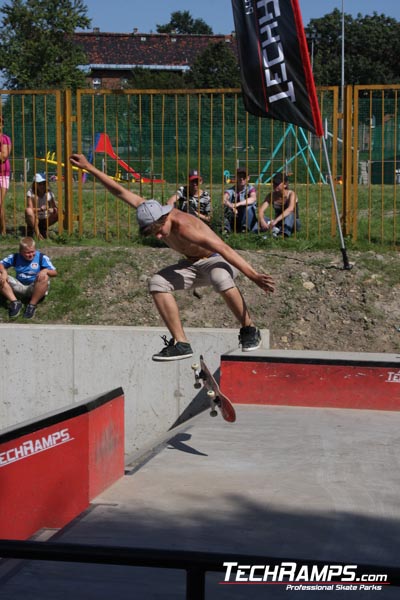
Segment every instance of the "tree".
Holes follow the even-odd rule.
[[[392,18],[374,13],[371,17],[358,14],[355,19],[350,15],[344,14],[345,46],[344,62],[345,74],[345,83],[350,85],[391,84],[400,83],[400,70],[398,58],[400,54],[400,23]],[[336,9],[332,12],[319,19],[312,19],[306,29],[309,39],[314,39],[314,75],[317,85],[341,85],[342,49],[342,12]]]
[[[194,34],[199,34],[212,35],[213,31],[211,27],[205,23],[204,19],[195,19],[191,16],[190,12],[185,10],[186,11],[176,11],[171,13],[171,18],[169,24],[161,25],[157,24],[157,33]]]
[[[0,9],[2,16],[0,31],[0,68],[3,72],[5,83],[9,89],[44,89],[85,87],[85,76],[77,66],[87,64],[85,54],[71,38],[77,28],[89,28],[91,21],[87,16],[87,9],[82,0],[60,0],[56,3],[52,0],[12,0]]]
[[[187,76],[187,82],[189,86],[196,88],[224,88],[222,87],[235,88],[240,87],[240,72],[238,62],[230,46],[225,41],[215,43],[211,43],[195,60],[190,71]]]
[[[129,79],[126,87],[136,89],[176,89],[185,88],[186,86],[183,72],[159,71],[151,70],[137,67],[131,70],[131,76]]]

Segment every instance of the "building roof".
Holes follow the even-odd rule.
[[[236,43],[233,35],[199,35],[138,33],[135,29],[133,33],[105,33],[95,30],[88,32],[78,32],[73,35],[75,39],[85,52],[88,60],[87,68],[96,69],[115,69],[140,67],[164,70],[168,69],[185,70],[190,68],[196,58],[200,54],[211,44],[223,41],[231,45],[232,49],[236,54]]]

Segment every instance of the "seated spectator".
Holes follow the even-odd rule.
[[[24,314],[25,318],[30,319],[34,316],[37,305],[48,293],[50,284],[49,278],[57,275],[57,271],[48,256],[36,250],[35,241],[30,237],[25,237],[20,241],[19,252],[9,255],[0,261],[0,294],[9,301],[9,319],[15,319],[19,316],[22,309],[22,300],[27,303]],[[8,276],[8,270],[11,266],[15,269],[16,277]]]
[[[58,209],[54,194],[48,186],[45,174],[36,173],[34,177],[31,188],[27,192],[27,205],[25,211],[25,220],[28,227],[28,235],[34,235],[39,239],[47,238],[48,227],[58,221]]]
[[[179,187],[176,193],[168,200],[167,204],[172,205],[182,211],[187,212],[199,218],[208,224],[211,220],[211,210],[212,212],[211,198],[209,193],[201,188],[203,180],[197,170],[190,170],[188,178],[188,186],[183,186]]]
[[[279,173],[274,176],[272,181],[273,191],[266,195],[264,201],[259,210],[259,217],[260,231],[270,231],[275,238],[284,235],[284,237],[290,237],[294,231],[299,231],[301,226],[298,214],[298,198],[294,191],[288,189],[288,176]],[[271,204],[274,212],[274,217],[271,221],[265,214]]]
[[[249,231],[255,232],[258,230],[257,211],[257,199],[255,187],[248,183],[249,178],[245,168],[238,168],[236,172],[236,181],[234,186],[226,190],[224,194],[224,204],[225,208],[224,223],[225,232],[229,233],[233,232],[237,233]]]

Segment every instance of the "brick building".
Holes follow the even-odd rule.
[[[172,71],[181,72],[188,71],[196,58],[200,54],[211,44],[223,41],[230,45],[232,51],[236,53],[236,47],[234,35],[201,35],[140,33],[136,29],[131,33],[104,33],[96,28],[89,32],[74,33],[75,41],[83,48],[88,60],[88,64],[82,66],[87,74],[87,79],[89,86],[97,88],[119,89],[124,88],[131,77],[132,69],[139,67],[145,69],[161,71]]]

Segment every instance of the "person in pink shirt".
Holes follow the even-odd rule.
[[[11,170],[9,156],[10,158],[11,148],[12,146],[10,137],[3,133],[4,120],[2,116],[0,116],[0,235],[6,235],[5,206],[5,199],[10,183],[10,174]]]

